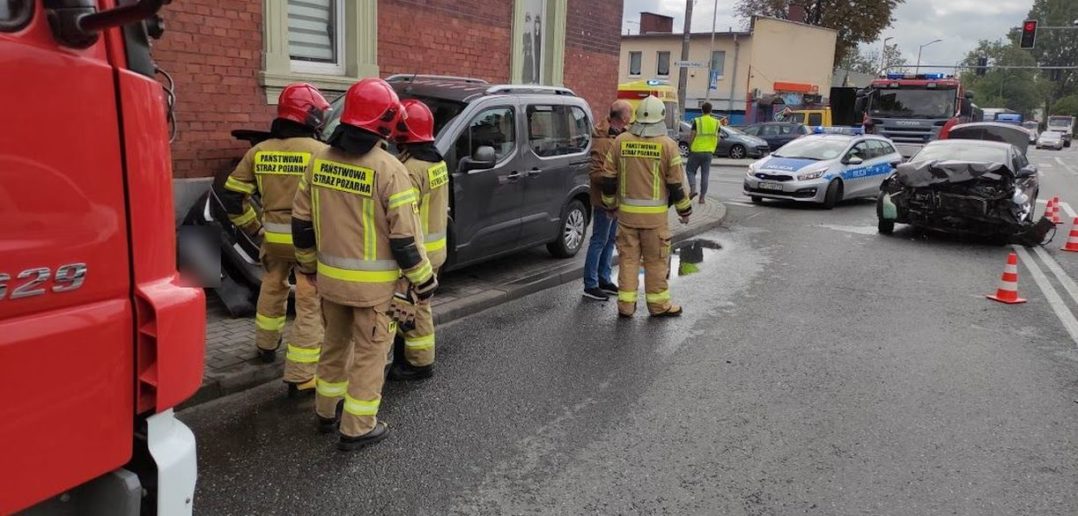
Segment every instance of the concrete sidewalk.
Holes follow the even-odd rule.
[[[586,249],[582,249],[575,258],[565,260],[552,258],[544,248],[537,248],[449,273],[441,278],[441,285],[434,301],[435,316],[437,323],[446,323],[553,286],[581,280]],[[283,352],[279,352],[277,363],[263,364],[255,358],[253,318],[231,318],[220,302],[211,292],[207,296],[206,362],[202,387],[184,406],[195,405],[281,378],[283,366]],[[688,225],[679,224],[671,209],[671,225],[676,243],[720,226],[725,217],[727,208],[714,198],[704,205],[694,205],[694,213]]]

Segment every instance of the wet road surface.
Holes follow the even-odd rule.
[[[1005,306],[983,299],[995,289],[1009,248],[934,235],[925,238],[901,226],[892,238],[876,235],[873,202],[851,201],[830,212],[772,203],[762,206],[732,204],[726,227],[702,237],[722,244],[722,250],[707,250],[697,273],[672,280],[672,292],[687,314],[674,320],[617,320],[613,303],[582,301],[577,283],[551,289],[440,328],[437,377],[419,384],[388,384],[380,415],[394,431],[384,443],[350,454],[335,451],[335,437],[315,434],[312,399],[287,400],[281,384],[271,384],[180,413],[199,438],[199,481],[195,511],[205,514],[1064,514],[1078,513],[1078,346],[1068,332],[1064,317],[1078,307],[1041,253],[1033,253],[1048,286],[1037,283],[1025,263],[1020,268],[1023,305]],[[740,204],[739,168],[713,171],[713,194]],[[1046,169],[1043,192],[1078,193],[1065,168]],[[1078,255],[1057,252],[1063,234],[1046,251],[1064,277],[1078,271]]]

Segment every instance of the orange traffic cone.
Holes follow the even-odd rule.
[[[1045,216],[1052,222],[1057,225],[1062,224],[1062,221],[1060,215],[1060,200],[1058,196],[1056,196],[1050,199],[1046,207]]]
[[[1074,221],[1068,237],[1067,241],[1061,250],[1065,251],[1074,252],[1078,252],[1078,216],[1074,220]]]
[[[1019,297],[1017,289],[1018,284],[1017,263],[1017,254],[1012,250],[1008,257],[1007,264],[1001,278],[996,294],[985,296],[989,299],[1008,304],[1015,304],[1024,303],[1028,300]]]

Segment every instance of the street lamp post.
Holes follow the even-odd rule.
[[[923,48],[942,41],[941,39],[936,39],[936,40],[920,45],[918,53],[917,65],[916,66],[916,71],[919,75],[919,70]]]
[[[888,66],[887,58],[888,42],[894,39],[893,37],[886,37],[883,42],[883,49],[881,53],[881,74],[886,73]]]

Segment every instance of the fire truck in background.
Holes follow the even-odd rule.
[[[868,88],[860,92],[858,100],[858,112],[867,113],[874,123],[876,133],[891,139],[902,154],[908,158],[926,143],[939,138],[941,132],[960,123],[977,121],[972,92],[966,92],[958,79],[941,73],[927,74],[910,74],[890,73],[873,81]]]
[[[177,275],[167,97],[150,54],[150,37],[160,36],[162,26],[155,14],[167,0],[3,0],[0,6],[0,93],[5,130],[0,142],[0,215],[5,225],[0,237],[0,514],[191,514],[196,476],[195,444],[192,432],[173,416],[173,408],[193,394],[201,383],[204,354],[205,300],[201,289],[183,286]]]
[[[1070,147],[1073,139],[1075,120],[1075,116],[1068,116],[1054,115],[1047,118],[1046,131],[1053,131],[1063,133],[1064,147]]]

